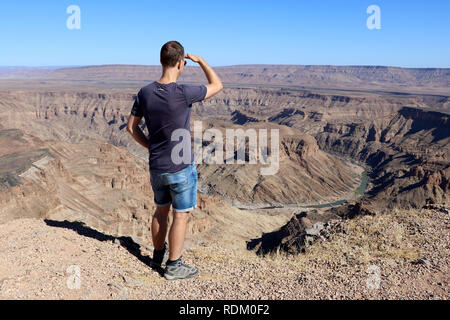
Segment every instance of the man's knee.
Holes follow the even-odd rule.
[[[173,211],[173,218],[179,220],[188,220],[191,212],[190,211],[188,212],[179,212]]]
[[[165,207],[159,206],[157,206],[155,211],[154,214],[155,217],[166,216],[167,216],[170,210],[170,205],[168,206],[163,206]]]

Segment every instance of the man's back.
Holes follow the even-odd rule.
[[[175,164],[172,160],[172,150],[180,141],[172,141],[172,135],[175,130],[180,129],[185,129],[190,134],[190,122],[191,108],[193,103],[204,100],[207,92],[205,85],[197,86],[179,85],[175,82],[163,84],[156,81],[140,89],[131,112],[135,117],[144,117],[149,135],[149,161],[150,169],[156,171],[162,171],[170,173],[177,172],[185,168],[194,161],[192,153],[191,156],[191,162],[187,163]]]

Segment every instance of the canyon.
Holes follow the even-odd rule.
[[[348,221],[389,215],[396,210],[409,210],[415,214],[430,207],[447,210],[450,202],[450,71],[446,69],[407,69],[388,67],[357,67],[256,65],[246,66],[217,67],[217,71],[224,81],[225,89],[213,98],[194,105],[191,128],[197,120],[202,122],[202,130],[215,129],[224,133],[226,129],[277,129],[279,133],[279,170],[275,175],[260,175],[261,164],[198,164],[199,190],[198,208],[189,220],[187,249],[214,243],[233,250],[245,250],[265,256],[275,252],[299,253],[345,228]],[[148,152],[134,141],[125,130],[134,98],[140,87],[159,77],[160,67],[119,65],[64,68],[0,68],[0,224],[6,225],[22,218],[82,224],[111,237],[129,237],[142,248],[151,248],[150,225],[154,208],[152,191],[149,183]],[[180,81],[192,84],[205,83],[201,69],[188,66]],[[244,156],[248,161],[249,151],[246,147]],[[211,141],[202,141],[205,149]],[[146,132],[144,121],[140,127]]]
[[[369,170],[369,190],[361,199],[376,208],[419,208],[429,202],[449,204],[449,132],[448,113],[450,105],[447,89],[448,69],[425,70],[373,67],[268,66],[236,66],[217,69],[226,84],[225,89],[217,96],[194,106],[192,122],[202,121],[203,129],[213,128],[223,131],[227,128],[278,129],[280,133],[280,166],[278,174],[266,176],[259,175],[260,165],[199,164],[199,189],[205,198],[217,198],[229,210],[244,215],[247,208],[263,216],[258,208],[273,207],[286,208],[284,215],[274,214],[286,222],[293,209],[355,198],[354,191],[359,185],[363,171]],[[36,188],[36,198],[44,184],[35,173],[12,174],[35,166],[40,160],[48,173],[40,178],[54,179],[56,174],[69,181],[66,194],[83,189],[80,185],[69,186],[77,180],[71,176],[79,168],[73,163],[75,155],[91,159],[82,166],[103,167],[100,174],[96,169],[83,174],[89,189],[80,194],[89,202],[70,206],[70,212],[62,213],[61,205],[67,207],[66,195],[47,188],[63,185],[59,182],[46,182],[42,192],[48,194],[31,214],[37,216],[54,215],[87,221],[107,232],[122,235],[127,234],[133,224],[148,227],[148,220],[132,220],[137,216],[142,217],[152,209],[152,195],[148,183],[147,152],[133,141],[124,129],[137,90],[161,71],[157,66],[94,66],[78,68],[46,69],[5,69],[0,74],[0,122],[4,143],[2,161],[5,165],[2,187],[8,194],[10,188],[22,189],[21,181],[27,181]],[[188,67],[181,80],[189,84],[203,81],[199,68]],[[2,222],[18,215],[17,203],[31,201],[25,197],[2,209]],[[101,188],[126,190],[125,200],[105,195]],[[133,169],[126,170],[131,164],[118,165],[130,158]],[[22,167],[9,168],[6,163],[12,162]],[[412,88],[409,93],[402,93],[405,86]],[[205,219],[192,219],[202,225]],[[142,198],[129,199],[131,193]],[[304,84],[318,85],[308,89]],[[106,162],[116,168],[107,169]],[[389,84],[390,91],[382,91]],[[110,219],[108,223],[97,217]],[[28,151],[19,156],[21,149]]]

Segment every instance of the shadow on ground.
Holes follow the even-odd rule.
[[[157,268],[152,266],[152,259],[148,256],[142,255],[141,250],[141,246],[134,241],[131,237],[116,237],[102,233],[87,226],[81,222],[59,221],[45,219],[44,221],[48,226],[67,229],[73,230],[82,236],[92,238],[102,242],[107,241],[111,241],[119,244],[123,247],[130,253],[147,266],[151,268],[162,276],[164,272],[162,268]]]

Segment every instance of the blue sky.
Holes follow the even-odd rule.
[[[245,64],[384,65],[410,67],[450,67],[450,0],[417,1],[413,0],[338,0],[309,1],[293,0],[222,0],[171,1],[135,0],[118,1],[112,0],[53,0],[17,1],[0,1],[0,66],[43,66],[117,64],[159,64],[159,49],[167,40],[179,40],[185,47],[187,52],[200,55],[214,66]],[[73,4],[81,8],[81,30],[70,30],[66,28],[67,7]],[[374,4],[381,8],[381,30],[370,30],[366,27],[367,7]]]

